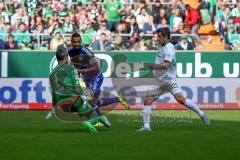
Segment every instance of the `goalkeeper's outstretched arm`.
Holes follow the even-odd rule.
[[[57,100],[56,95],[53,89],[52,90],[51,92],[52,96],[52,110],[47,114],[45,118],[48,119],[52,118],[55,114],[55,112],[57,105]],[[50,85],[51,87],[51,84]]]

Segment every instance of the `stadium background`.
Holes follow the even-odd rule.
[[[175,46],[179,50],[221,50],[225,49],[230,50],[239,50],[239,21],[240,23],[239,14],[240,3],[236,0],[205,0],[199,1],[179,0],[152,0],[117,0],[112,4],[110,0],[104,1],[66,0],[22,0],[14,1],[6,0],[0,2],[0,49],[43,50],[54,50],[60,44],[65,44],[68,48],[70,45],[70,36],[73,31],[79,31],[82,35],[83,43],[94,50],[110,51],[115,50],[129,50],[133,51],[156,50],[158,45],[156,39],[155,28],[163,26],[171,28],[174,37],[179,37],[179,43]],[[189,15],[191,19],[187,16],[185,5],[189,4],[193,9]]]
[[[239,103],[240,97],[240,91],[239,78],[240,74],[239,67],[239,62],[240,56],[238,52],[227,52],[222,51],[214,52],[201,52],[190,51],[186,52],[177,52],[177,73],[184,95],[198,103],[202,109],[240,109]],[[48,75],[52,69],[56,66],[57,62],[54,56],[54,52],[24,51],[3,51],[1,54],[1,72],[0,101],[1,99],[0,109],[8,110],[15,109],[51,109],[51,97],[49,88]],[[147,69],[147,64],[154,61],[156,52],[126,52],[117,51],[113,52],[96,52],[96,56],[101,60],[101,66],[105,79],[102,88],[104,92],[111,92],[112,94],[116,94],[116,90],[120,90],[129,84],[128,78],[132,78],[135,82],[138,78],[142,79],[152,77],[154,76],[150,74],[140,77],[138,73],[126,78],[125,86],[119,87],[114,81],[117,77],[121,76],[125,77],[126,73],[136,72]],[[155,109],[184,109],[184,107],[176,103],[171,95],[166,95],[159,98],[155,106],[152,107]],[[140,109],[142,106],[142,99],[138,99],[136,104],[131,106],[131,109]],[[135,92],[148,89],[145,84],[139,88],[139,84],[134,84],[138,86],[137,90],[135,87]],[[128,61],[121,60],[121,56],[126,56]],[[119,106],[115,109],[124,109]],[[142,68],[135,69],[140,66]]]

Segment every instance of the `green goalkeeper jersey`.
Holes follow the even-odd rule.
[[[83,102],[80,97],[82,94],[83,96],[83,91],[81,87],[77,78],[77,72],[75,71],[73,67],[72,67],[67,64],[58,64],[49,75],[50,84],[52,89],[52,101],[53,107],[57,107],[58,104],[65,101],[68,101],[74,98],[75,97],[79,97],[79,101],[83,103]]]

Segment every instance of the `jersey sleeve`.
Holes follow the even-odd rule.
[[[92,66],[96,64],[98,64],[96,59],[97,58],[93,57],[89,59],[89,64]]]
[[[85,56],[84,60],[85,59],[84,61],[88,63],[90,66],[94,66],[92,65],[98,64],[97,61],[96,57],[95,57],[93,52],[86,47],[84,46],[83,45],[82,49],[81,49]]]
[[[171,45],[167,45],[165,49],[165,56],[164,60],[170,62],[172,62],[173,56],[174,58],[175,51],[174,46]]]
[[[49,84],[51,89],[52,101],[52,107],[55,108],[57,107],[57,100],[56,95],[53,88],[51,86],[51,81],[49,78]]]
[[[94,57],[94,53],[89,49],[86,47],[84,45],[81,49],[81,51],[82,51],[84,55],[88,55],[90,57]]]

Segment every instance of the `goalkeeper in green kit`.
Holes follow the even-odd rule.
[[[91,132],[98,132],[94,126],[94,125],[99,122],[103,124],[107,127],[112,126],[105,116],[101,116],[94,114],[94,110],[91,104],[93,100],[90,95],[86,95],[86,93],[81,87],[77,78],[78,76],[77,71],[72,67],[68,65],[68,56],[67,49],[61,45],[57,49],[56,53],[56,57],[58,64],[49,75],[50,84],[52,91],[52,103],[53,107],[52,111],[47,114],[46,119],[50,119],[55,114],[55,110],[59,107],[65,112],[69,112],[76,113],[81,117],[86,117],[81,119],[88,119],[83,122],[83,127],[87,129]],[[128,103],[126,101],[123,97],[120,98],[116,97],[113,98],[108,98],[109,100],[105,101],[106,99],[105,97],[102,101],[100,98],[98,105],[99,107],[108,105],[114,103],[118,103],[118,102],[122,103],[126,107],[128,107]]]

